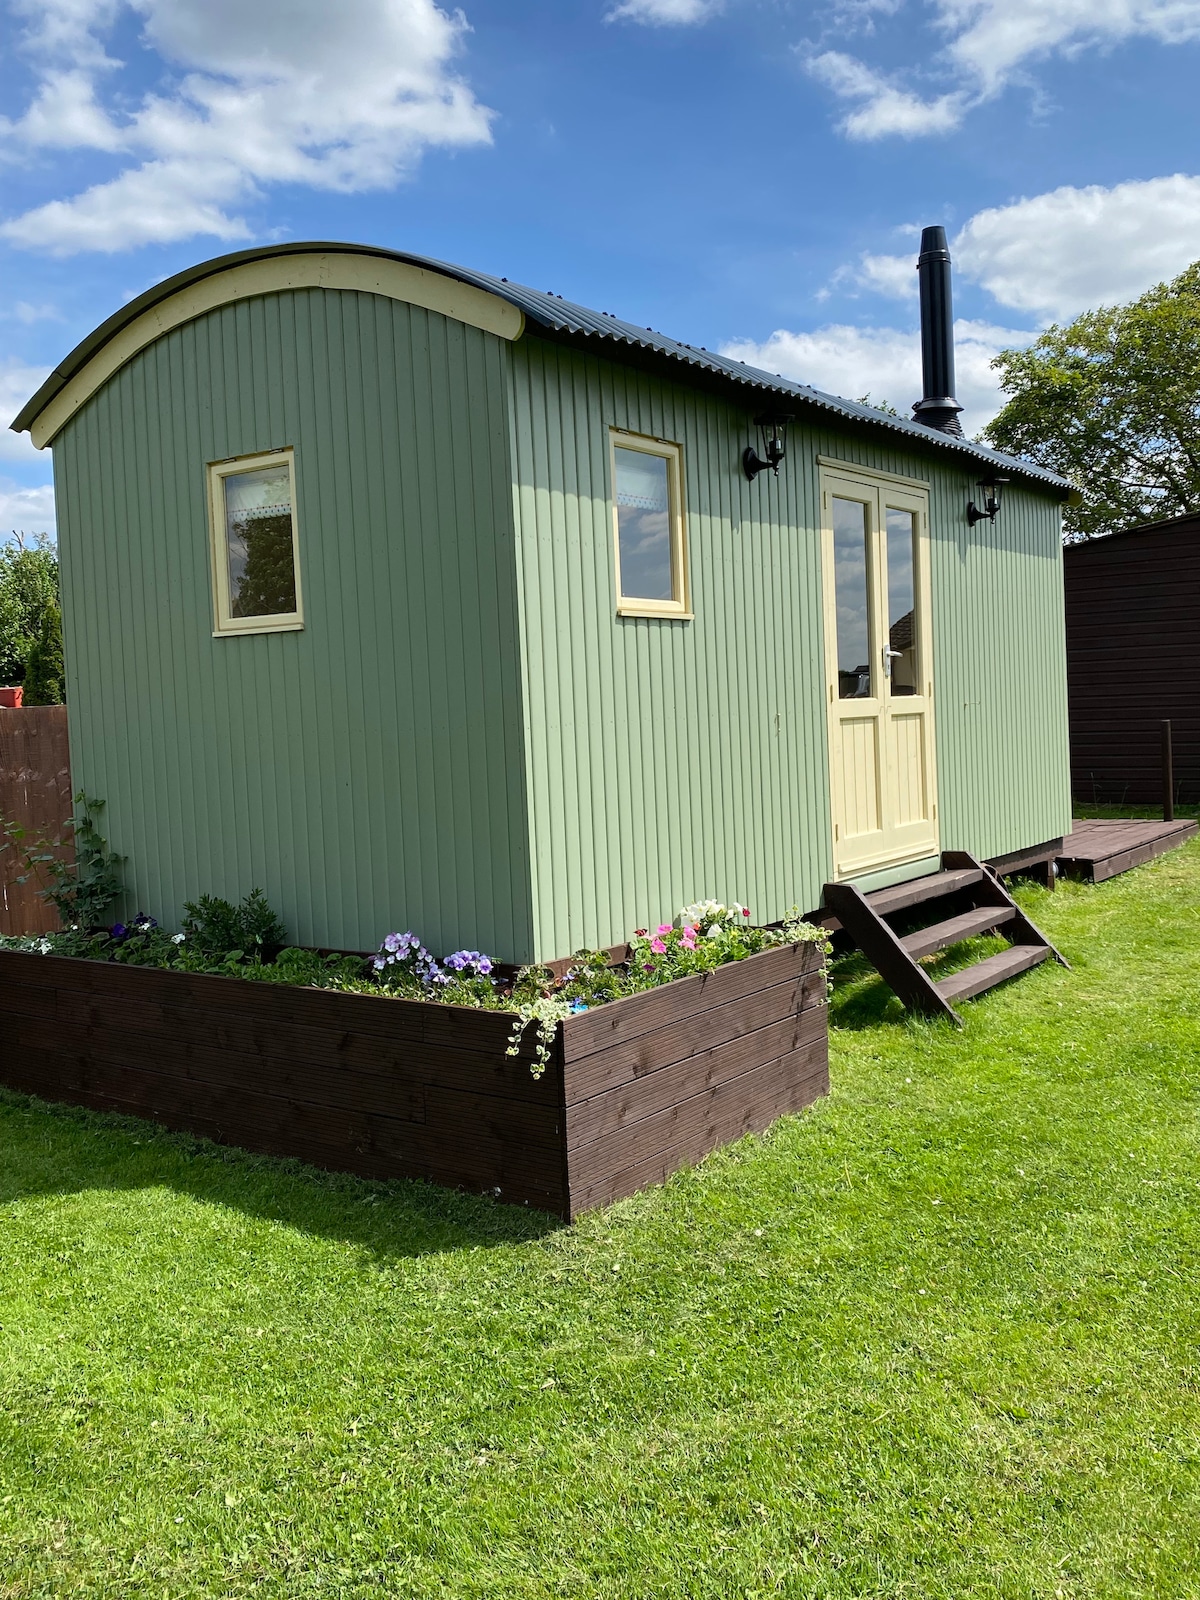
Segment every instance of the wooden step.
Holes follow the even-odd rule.
[[[942,871],[887,888],[871,892],[863,897],[877,916],[886,916],[981,883],[986,875],[980,868]]]
[[[997,905],[973,909],[902,938],[901,943],[910,956],[916,959],[944,949],[960,941],[986,933],[1014,920],[1017,914],[1013,906]]]
[[[826,883],[822,901],[908,1009],[961,1024],[951,1002],[979,994],[1050,957],[1068,965],[1009,895],[1003,884],[967,852],[944,851],[940,872],[867,895],[850,884]],[[918,958],[965,938],[1000,927],[1013,946],[937,983]],[[936,916],[935,901],[962,892],[969,908],[925,929],[902,938],[885,918],[890,914],[928,903]]]
[[[1031,945],[1017,944],[937,982],[936,989],[947,1005],[980,994],[1054,956],[1055,952],[1047,945]]]

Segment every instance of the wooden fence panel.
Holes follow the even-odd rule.
[[[0,708],[0,821],[24,827],[27,839],[58,839],[72,810],[72,790],[68,749],[66,706]],[[23,860],[13,848],[0,851],[0,934],[17,934],[55,931],[60,925],[56,912],[38,893],[33,880],[21,885],[14,880],[24,872]],[[63,852],[69,858],[69,844]]]

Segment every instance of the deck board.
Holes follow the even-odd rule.
[[[1181,845],[1196,835],[1198,826],[1196,820],[1180,819],[1170,822],[1147,819],[1076,819],[1064,841],[1058,864],[1061,873],[1099,883],[1139,865]]]

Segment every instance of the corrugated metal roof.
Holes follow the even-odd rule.
[[[740,388],[826,411],[852,422],[901,434],[915,444],[948,450],[976,462],[1038,481],[1068,494],[1070,482],[1038,466],[850,400],[834,396],[597,311],[508,280],[420,255],[342,242],[291,242],[226,254],[194,266],[159,283],[123,307],[78,344],[16,416],[10,427],[24,432],[59,391],[107,342],[145,311],[201,279],[248,262],[299,253],[338,252],[379,256],[435,271],[498,296],[519,308],[535,327],[585,345],[602,344],[640,351],[705,372]]]

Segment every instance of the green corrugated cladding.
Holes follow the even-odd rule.
[[[260,884],[299,941],[363,950],[394,926],[418,928],[434,948],[528,949],[532,942],[523,786],[508,431],[508,345],[474,328],[379,296],[317,291],[285,292],[219,309],[166,335],[119,370],[55,440],[75,782],[104,800],[112,846],[127,856],[128,911],[141,907],[177,927],[184,901],[206,891],[234,898]],[[296,633],[213,639],[205,483],[206,461],[293,444],[306,627]]]
[[[794,428],[784,469],[748,485],[739,468],[752,408],[529,336],[513,345],[438,315],[367,294],[307,289],[246,301],[176,329],[127,364],[55,440],[76,782],[107,801],[110,839],[128,858],[129,902],[173,923],[199,892],[238,896],[261,884],[299,941],[368,949],[391,927],[415,927],[435,950],[473,945],[515,961],[619,940],[697,895],[742,896],[758,919],[816,905],[831,868],[816,463],[818,453],[931,482],[937,738],[942,845],[992,856],[1061,835],[1070,818],[1058,509],[1051,497],[1010,487],[997,526],[966,527],[971,471],[833,429]],[[294,634],[212,639],[204,464],[282,445],[295,446],[306,629]],[[607,429],[615,425],[682,443],[694,621],[616,618]]]
[[[817,456],[828,456],[930,482],[936,731],[942,845],[991,857],[1060,836],[1070,824],[1059,507],[1051,497],[1010,487],[997,523],[968,528],[964,511],[977,475],[927,454],[884,447],[832,429],[794,428],[786,466],[749,484],[740,470],[741,450],[752,441],[750,409],[540,340],[525,339],[513,347],[513,440],[534,919],[540,957],[616,940],[698,896],[743,897],[758,920],[776,920],[791,906],[816,907],[832,866],[825,714]],[[616,617],[608,444],[610,425],[682,443],[694,621]]]

